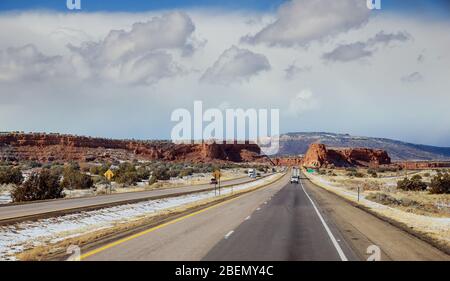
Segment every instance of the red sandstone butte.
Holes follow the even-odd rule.
[[[450,161],[400,161],[394,163],[398,165],[398,166],[404,169],[411,170],[435,169],[446,168],[450,168]]]
[[[307,167],[316,168],[332,166],[337,167],[368,167],[391,164],[391,160],[386,151],[377,149],[361,148],[327,148],[324,144],[312,143],[310,146],[303,159],[303,166]]]
[[[296,156],[290,156],[288,157],[277,157],[272,159],[272,162],[277,166],[301,166],[302,162],[302,157]]]
[[[80,161],[113,160],[152,160],[206,162],[222,161],[229,162],[267,162],[268,158],[262,155],[259,146],[255,144],[221,144],[213,143],[191,144],[177,144],[167,141],[153,141],[119,140],[70,135],[37,133],[0,133],[0,160],[18,161],[25,160],[31,160],[43,162],[56,161]]]

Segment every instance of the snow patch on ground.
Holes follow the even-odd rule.
[[[12,202],[12,199],[9,193],[3,193],[1,194],[0,195],[0,204],[7,204]]]
[[[410,213],[388,206],[365,199],[361,193],[360,195],[360,199],[358,203],[367,207],[369,207],[373,210],[386,217],[388,217],[405,224],[415,229],[429,234],[434,237],[444,241],[450,244],[450,218],[433,217]],[[358,201],[358,193],[335,185],[331,182],[316,175],[308,174],[307,176],[315,183],[343,197],[356,202]]]
[[[83,212],[34,221],[22,222],[14,225],[0,226],[0,260],[14,260],[15,254],[34,247],[51,243],[55,243],[62,240],[75,237],[98,230],[112,227],[117,224],[139,219],[157,212],[202,200],[215,197],[215,191],[209,191],[180,196],[123,205],[91,211]],[[221,189],[221,195],[252,188],[264,184],[269,183],[276,179],[279,175],[275,174],[252,182]]]

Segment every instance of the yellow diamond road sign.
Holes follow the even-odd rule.
[[[215,179],[219,179],[221,177],[221,173],[220,170],[217,170],[213,172],[213,176]]]
[[[109,169],[104,173],[104,175],[109,181],[114,177],[114,173]]]

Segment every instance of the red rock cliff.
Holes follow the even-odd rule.
[[[343,167],[362,166],[366,167],[373,166],[386,165],[391,163],[391,160],[386,151],[377,149],[359,148],[328,149],[325,145],[315,143],[311,144],[303,160],[303,166],[308,167],[322,167],[334,165],[336,167]]]
[[[150,160],[185,161],[207,162],[212,161],[251,162],[255,161],[262,162],[266,161],[266,158],[260,155],[260,149],[258,145],[254,144],[218,144],[214,143],[196,144],[176,144],[166,141],[150,141],[118,140],[69,135],[34,133],[27,134],[21,133],[4,133],[0,135],[0,159],[13,161],[26,160],[32,160],[45,162],[57,160],[66,161],[123,160],[131,160],[135,159]]]

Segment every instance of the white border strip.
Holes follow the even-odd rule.
[[[317,214],[325,229],[331,240],[339,255],[339,256],[342,261],[348,261],[348,260],[340,246],[329,228],[319,211],[315,204],[311,198],[306,191],[300,178],[300,183],[303,191],[308,198],[312,204]]]

